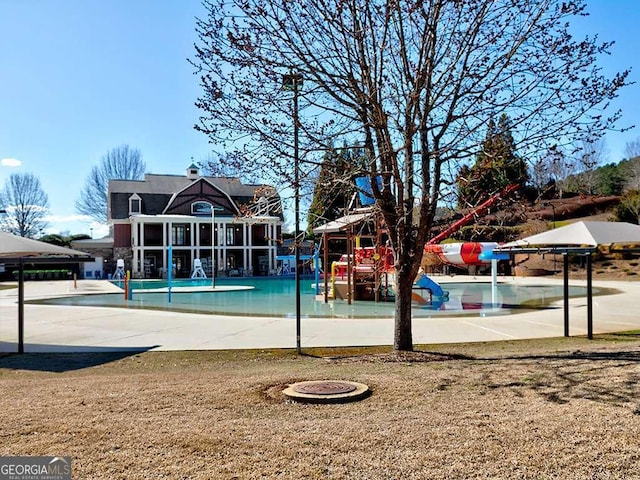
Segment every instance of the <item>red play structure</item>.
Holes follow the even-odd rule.
[[[457,265],[478,265],[489,263],[487,259],[497,244],[492,242],[471,242],[444,244],[437,244],[442,240],[469,223],[477,217],[485,214],[487,210],[503,197],[509,194],[518,188],[520,184],[510,184],[502,190],[495,194],[441,232],[432,238],[425,244],[424,249],[425,253],[429,253],[436,254],[444,262]]]

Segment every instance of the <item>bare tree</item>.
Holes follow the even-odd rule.
[[[363,147],[367,161],[361,175],[369,175],[376,205],[385,222],[396,255],[395,350],[412,350],[411,291],[444,187],[452,181],[451,166],[474,157],[486,131],[485,119],[504,113],[510,116],[513,137],[523,158],[530,158],[551,146],[597,137],[619,119],[619,111],[607,117],[602,110],[627,82],[627,71],[606,79],[596,65],[597,55],[608,52],[611,43],[602,44],[592,37],[576,40],[567,32],[570,19],[585,13],[583,0],[405,0],[272,0],[203,0],[209,15],[197,21],[198,40],[194,61],[204,91],[196,105],[204,112],[196,128],[205,133],[217,148],[233,152],[239,166],[275,176],[278,186],[295,181],[292,117],[300,130],[301,171],[313,151],[344,142]],[[305,83],[299,93],[299,115],[292,115],[291,93],[282,92],[283,74],[295,75]],[[419,205],[417,224],[412,219],[415,205]]]
[[[39,179],[34,174],[26,173],[24,174],[12,174],[7,180],[0,196],[0,207],[7,212],[0,217],[4,230],[23,237],[34,237],[40,234],[47,225],[44,219],[48,212],[49,204],[47,195],[42,189]]]
[[[624,181],[624,190],[636,190],[640,191],[640,156],[638,157],[632,157],[631,159],[621,162],[620,166],[624,165],[623,169]]]
[[[89,216],[97,222],[106,223],[107,219],[107,203],[108,183],[110,179],[129,180],[135,180],[142,179],[146,169],[146,165],[139,150],[131,148],[127,145],[122,145],[111,150],[101,158],[100,165],[92,167],[91,171],[85,182],[79,198],[75,204],[77,213]]]
[[[248,171],[245,169],[238,169],[234,167],[236,160],[227,158],[234,153],[232,152],[228,154],[225,153],[219,154],[210,153],[202,160],[198,164],[202,170],[203,175],[215,177],[237,178],[246,183],[252,184],[259,183],[259,181],[255,171]]]
[[[624,165],[625,185],[625,189],[628,190],[640,191],[640,136],[637,139],[627,142],[625,146],[625,150],[626,160],[621,161],[620,166]]]
[[[531,174],[530,176],[532,185],[536,189],[538,197],[543,195],[545,186],[549,185],[552,178],[549,172],[549,167],[547,164],[547,157],[544,155],[539,155],[533,162],[531,166]]]
[[[582,140],[577,150],[576,163],[578,171],[573,173],[579,173],[580,187],[587,193],[593,195],[597,180],[596,169],[607,161],[609,155],[609,151],[606,142],[603,138],[592,140]]]
[[[625,154],[627,159],[629,160],[640,156],[640,137],[639,137],[632,141],[628,141],[625,145]]]

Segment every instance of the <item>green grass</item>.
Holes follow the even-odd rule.
[[[398,357],[422,354],[433,354],[441,356],[443,360],[491,359],[498,358],[547,356],[562,355],[568,352],[585,351],[591,348],[609,347],[640,340],[640,330],[627,331],[594,335],[593,341],[583,336],[561,337],[502,341],[443,344],[419,344],[414,346],[414,352],[398,353]],[[144,359],[144,369],[170,365],[176,366],[225,362],[258,362],[262,361],[294,359],[298,357],[295,349],[265,348],[261,349],[231,350],[218,350],[154,351],[124,356],[132,358]],[[302,347],[302,357],[325,359],[395,355],[392,346],[344,347],[318,347],[308,348]],[[63,363],[72,361],[82,363],[82,357],[99,356],[110,357],[109,353],[80,353],[68,354],[48,353],[28,354],[21,356],[11,353],[0,354],[0,359],[8,357],[21,358],[26,362],[45,363],[50,366],[54,363]],[[131,363],[124,361],[110,366],[116,370],[131,368]],[[116,353],[114,359],[121,356]],[[96,365],[92,361],[87,365]],[[418,356],[414,361],[421,361]],[[0,364],[0,368],[8,366]],[[3,376],[0,369],[0,379]],[[138,370],[141,365],[133,369]]]

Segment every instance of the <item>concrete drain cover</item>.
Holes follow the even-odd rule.
[[[320,381],[308,381],[291,384],[287,388],[283,390],[283,394],[294,401],[310,403],[344,403],[359,400],[366,397],[370,394],[370,390],[368,386],[362,383],[347,381],[322,380]]]

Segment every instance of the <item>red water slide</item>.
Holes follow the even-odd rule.
[[[427,245],[436,244],[467,224],[471,222],[476,217],[482,215],[501,198],[509,194],[518,188],[519,188],[519,184],[510,184],[502,190],[491,197],[468,213],[437,235],[429,240],[425,246],[425,251],[428,250]]]

